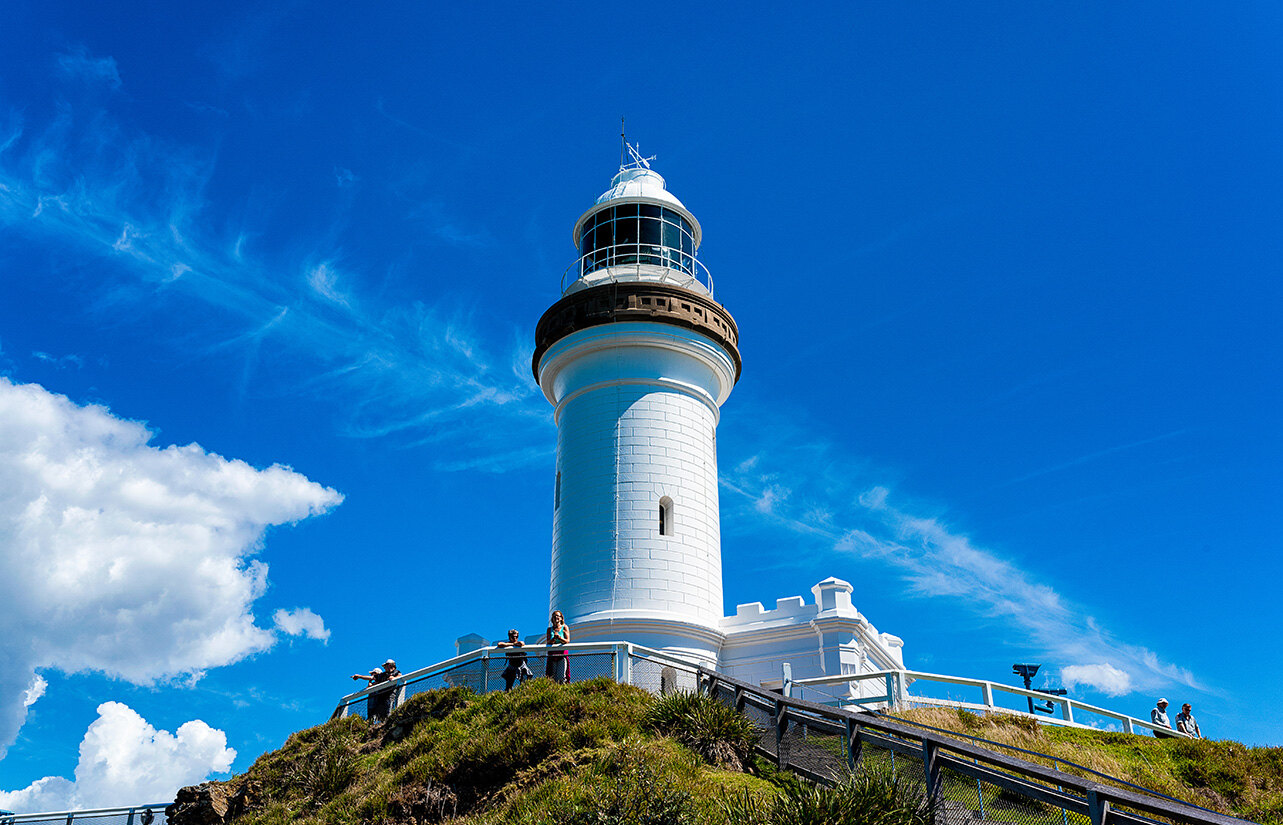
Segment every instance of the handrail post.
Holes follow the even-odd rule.
[[[862,740],[859,734],[859,727],[852,718],[846,719],[847,737],[847,753],[849,769],[854,772],[857,768],[861,754],[862,746]]]
[[[887,695],[887,700],[888,710],[894,710],[898,704],[898,700],[896,688],[896,680],[892,673],[888,673],[884,676]]]
[[[938,758],[938,745],[928,740],[923,740],[923,755],[922,753],[926,791],[926,799],[934,812],[939,805],[943,797],[943,789],[941,781],[941,770]]]
[[[745,704],[745,694],[743,689],[739,687],[736,687],[734,695],[734,704],[736,712],[743,712]]]
[[[1090,818],[1093,825],[1106,825],[1110,812],[1110,804],[1108,800],[1102,799],[1096,790],[1089,790],[1087,794],[1087,800]]]
[[[1061,703],[1062,707],[1062,717],[1065,721],[1074,722],[1071,700],[1064,698]]]
[[[782,664],[782,695],[787,698],[792,698],[793,681],[791,665],[788,661]]]
[[[991,682],[985,681],[982,686],[982,702],[986,708],[986,712],[991,712],[994,708],[993,687]]]
[[[783,770],[786,766],[786,762],[783,747],[784,730],[788,723],[787,718],[787,707],[783,701],[776,700],[775,727],[776,750],[777,762],[777,768]]]

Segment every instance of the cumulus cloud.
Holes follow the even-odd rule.
[[[33,678],[31,683],[24,695],[23,700],[23,704],[24,708],[29,707],[41,698],[47,690],[48,684],[46,680],[37,673]]]
[[[287,635],[294,636],[301,636],[327,642],[330,636],[330,631],[325,626],[322,617],[307,608],[300,608],[293,610],[278,609],[273,615],[273,621],[276,628]]]
[[[1062,670],[1062,680],[1066,688],[1072,689],[1080,685],[1092,688],[1108,696],[1120,696],[1129,693],[1133,690],[1131,677],[1128,673],[1107,663],[1065,666]]]
[[[18,385],[0,376],[0,605],[0,723],[0,747],[8,747],[22,724],[37,668],[54,668],[67,672],[98,672],[142,685],[174,677],[198,678],[205,669],[229,664],[273,645],[274,633],[256,624],[252,605],[265,591],[268,567],[254,556],[269,526],[296,522],[335,507],[343,496],[279,464],[263,470],[204,451],[199,445],[156,447],[144,425],[115,417],[103,406],[80,406],[35,384]]]
[[[156,729],[128,706],[117,702],[106,702],[97,707],[98,717],[89,727],[81,743],[74,781],[55,776],[45,777],[20,790],[0,793],[0,808],[26,813],[107,807],[172,800],[180,787],[200,782],[211,774],[228,772],[237,752],[227,746],[226,734],[198,720],[185,722],[173,733]]]

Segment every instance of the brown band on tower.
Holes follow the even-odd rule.
[[[740,376],[742,364],[738,346],[738,330],[734,320],[724,307],[704,295],[682,287],[650,282],[613,282],[568,294],[549,308],[538,322],[535,333],[536,347],[532,361],[532,368],[537,382],[539,363],[546,351],[558,341],[578,330],[616,322],[651,322],[671,324],[698,332],[724,348],[734,360],[736,382]]]

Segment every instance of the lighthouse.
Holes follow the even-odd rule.
[[[697,219],[630,145],[629,156],[607,190],[575,221],[572,238],[579,256],[562,277],[562,297],[545,312],[537,325],[533,374],[554,411],[557,437],[553,507],[550,609],[562,610],[576,641],[624,639],[716,665],[722,642],[723,597],[717,462],[717,428],[721,409],[742,372],[736,323],[728,311],[714,300],[712,279],[698,258],[702,230]]]
[[[553,500],[550,610],[562,611],[576,641],[625,641],[666,652],[770,688],[780,688],[786,664],[796,678],[903,669],[902,639],[878,630],[854,605],[852,583],[830,576],[811,588],[812,600],[797,595],[776,599],[772,608],[760,602],[739,603],[732,615],[724,615],[716,433],[722,408],[742,373],[738,329],[730,313],[714,299],[712,278],[698,258],[701,224],[642,157],[626,144],[629,155],[608,188],[575,222],[572,237],[578,255],[562,276],[561,296],[538,321],[532,366],[536,380],[554,410],[557,438]],[[862,682],[845,687],[849,699],[866,698],[881,689]],[[487,644],[482,636],[458,640],[459,653]]]

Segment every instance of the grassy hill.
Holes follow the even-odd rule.
[[[898,718],[1046,754],[1200,806],[1267,825],[1283,825],[1283,747],[1247,747],[1234,741],[1167,739],[1039,724],[1028,718],[998,714],[984,716],[951,709],[919,709],[893,715]],[[1051,762],[1021,755],[1032,761]]]
[[[835,790],[816,790],[751,755],[752,730],[744,718],[713,702],[683,696],[659,700],[638,689],[601,679],[563,686],[538,678],[511,692],[477,696],[460,687],[417,694],[381,725],[372,726],[359,717],[339,719],[292,735],[281,749],[261,756],[242,776],[183,789],[170,813],[172,825],[268,825],[278,823],[383,823],[401,825],[450,821],[462,825],[493,823],[580,825],[730,825],[877,822],[881,825],[928,825],[919,789],[900,787],[882,778],[865,778]],[[1057,754],[1203,804],[1280,825],[1280,749],[1245,749],[1233,743],[1159,741],[1090,732],[1040,729],[1030,723],[939,711],[914,713],[921,722]]]

